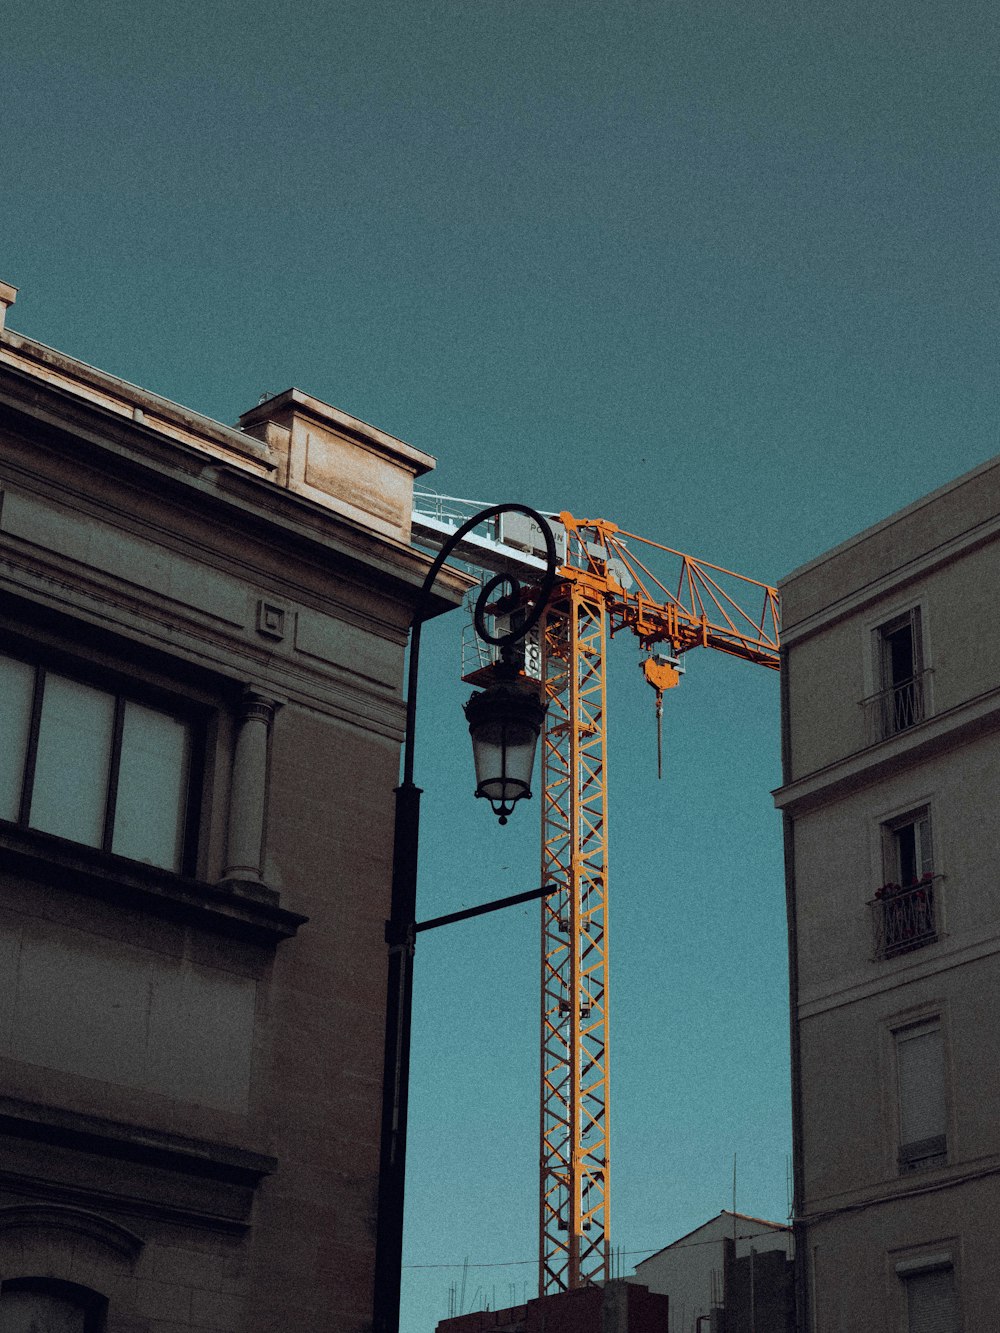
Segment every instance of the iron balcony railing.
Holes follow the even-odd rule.
[[[913,726],[925,718],[925,682],[928,672],[922,671],[909,680],[881,691],[861,701],[864,712],[867,743],[873,745]]]
[[[927,875],[918,882],[905,888],[894,884],[883,885],[869,904],[872,916],[874,955],[876,959],[887,959],[920,948],[937,940],[938,932],[935,898],[935,876]]]

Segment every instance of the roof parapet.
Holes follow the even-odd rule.
[[[248,435],[267,444],[279,468],[275,480],[283,486],[384,535],[410,543],[414,479],[436,466],[432,456],[354,417],[293,387],[239,416],[239,428]]]
[[[375,427],[297,389],[289,389],[242,414],[237,427],[222,424],[3,327],[7,308],[15,302],[18,289],[0,280],[0,366],[134,422],[136,426],[260,476],[379,535],[411,545],[414,479],[435,468],[435,458]]]

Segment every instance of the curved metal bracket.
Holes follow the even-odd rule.
[[[500,575],[490,581],[479,595],[476,608],[476,630],[486,642],[499,646],[507,646],[526,636],[540,618],[549,600],[558,575],[558,560],[555,539],[548,521],[532,507],[511,501],[490,507],[472,516],[455,531],[437,554],[425,578],[414,615],[410,648],[407,685],[407,713],[404,739],[403,784],[411,784],[413,779],[417,685],[422,624],[427,617],[430,592],[440,570],[461,540],[473,529],[489,519],[510,512],[522,513],[537,524],[545,540],[547,567],[532,609],[521,624],[504,636],[496,637],[480,630],[480,605],[487,594],[501,580],[509,579],[520,587],[513,575]]]

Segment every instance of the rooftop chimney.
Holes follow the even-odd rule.
[[[433,457],[330,405],[292,388],[257,405],[238,419],[243,432],[266,443],[278,467],[276,482],[348,517],[373,530],[405,542],[410,542],[414,478],[434,468]]]

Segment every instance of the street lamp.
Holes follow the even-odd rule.
[[[544,713],[539,688],[519,675],[513,660],[513,645],[526,636],[542,615],[554,586],[558,569],[554,537],[544,517],[528,506],[512,503],[489,507],[470,518],[452,534],[430,566],[416,604],[410,641],[402,780],[396,795],[390,916],[386,924],[388,962],[374,1290],[373,1333],[398,1333],[399,1323],[414,946],[417,932],[541,897],[552,890],[547,886],[421,923],[415,920],[420,790],[413,784],[417,683],[422,625],[428,614],[431,589],[442,566],[466,534],[485,521],[510,511],[526,515],[538,526],[546,545],[547,568],[529,607],[522,607],[521,590],[513,574],[491,579],[480,592],[475,611],[476,633],[502,651],[486,688],[464,706],[473,742],[477,781],[476,796],[486,798],[504,825],[517,800],[529,797],[534,752]],[[511,587],[502,604],[516,610],[510,630],[495,635],[485,625],[489,596],[501,580]]]
[[[545,712],[537,687],[519,677],[514,666],[501,663],[494,668],[494,683],[482,693],[474,694],[464,706],[472,740],[477,784],[475,797],[488,799],[501,825],[505,825],[516,801],[531,797],[530,784],[536,747]]]

